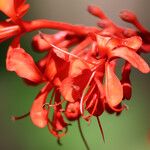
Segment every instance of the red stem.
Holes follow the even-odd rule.
[[[91,32],[92,32],[96,33],[100,31],[101,30],[96,29],[98,28],[92,27],[88,27],[80,25],[74,25],[67,23],[54,21],[48,20],[35,20],[31,21],[24,21],[23,24],[26,30],[26,32],[30,32],[32,31],[41,29],[46,28],[61,30],[65,30],[73,32],[79,35],[86,35]]]
[[[135,20],[133,23],[137,28],[138,29],[142,32],[144,33],[148,33],[148,30],[143,26],[142,25],[138,20]]]

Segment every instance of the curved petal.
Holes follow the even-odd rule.
[[[46,99],[48,95],[50,90],[51,90],[51,86],[49,84],[45,86],[40,92],[35,99],[32,105],[30,113],[31,121],[32,119],[33,124],[40,128],[44,128],[48,123],[48,112],[47,110],[43,108],[43,106],[46,101]]]
[[[130,100],[129,99],[131,98],[132,92],[132,88],[130,80],[131,65],[129,62],[126,62],[122,68],[122,77],[121,82],[123,89],[124,99]]]
[[[122,40],[122,45],[133,49],[137,50],[141,47],[142,43],[142,39],[138,36],[132,36],[134,37],[127,38]]]
[[[62,95],[65,99],[66,100],[70,102],[74,102],[75,101],[72,95],[73,89],[73,79],[68,77],[67,78],[63,80],[61,86],[60,85],[60,90]]]
[[[68,76],[69,64],[71,63],[67,61],[62,57],[64,56],[63,53],[60,54],[54,51],[51,51],[49,57],[48,55],[48,59],[45,69],[44,74],[50,81],[54,79],[54,77],[58,76],[60,79],[61,80],[62,80]]]
[[[112,37],[106,37],[98,35],[95,37],[97,38],[97,42],[101,56],[103,56],[107,53],[107,49],[108,49],[106,46],[109,41],[111,38]]]
[[[90,69],[88,65],[80,60],[76,59],[77,60],[72,61],[70,65],[69,72],[69,76],[74,77],[81,75],[83,70]]]
[[[33,58],[21,48],[12,48],[10,47],[9,51],[8,49],[6,64],[7,70],[11,71],[15,71],[17,75],[21,77],[29,80],[36,83],[41,81],[42,80],[42,76],[41,73],[34,62]]]
[[[149,73],[150,71],[150,69],[148,65],[144,60],[144,59],[137,54],[137,53],[130,49],[126,47],[119,47],[121,48],[117,48],[111,52],[111,57],[120,57],[126,60],[133,66],[143,73]]]
[[[109,64],[108,62],[106,65],[106,74],[105,81],[105,85],[106,99],[108,104],[112,107],[117,106],[122,101],[123,95],[123,91],[122,86],[119,80],[113,71],[110,65]]]
[[[0,0],[0,11],[1,11],[7,15],[7,16],[11,17],[15,14],[14,1],[15,0]]]
[[[31,5],[24,3],[27,1],[25,0],[14,0],[14,5],[16,12],[19,17],[23,17],[26,13],[28,10],[30,6]]]

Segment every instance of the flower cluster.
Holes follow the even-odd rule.
[[[26,116],[30,116],[31,120],[36,127],[43,128],[47,126],[50,132],[59,139],[65,135],[70,121],[77,121],[81,118],[89,122],[92,117],[96,117],[104,140],[104,136],[99,118],[104,112],[120,114],[127,106],[122,102],[125,100],[130,100],[132,93],[132,87],[130,79],[130,74],[132,67],[136,68],[143,73],[150,73],[150,67],[139,54],[144,53],[150,53],[150,32],[145,29],[139,22],[135,14],[132,12],[125,10],[120,13],[120,17],[121,19],[134,25],[136,29],[130,29],[118,26],[113,22],[103,13],[101,9],[95,6],[89,6],[88,11],[93,15],[99,18],[98,27],[91,27],[78,25],[74,25],[67,23],[51,21],[52,20],[38,20],[26,21],[22,18],[29,9],[29,4],[26,4],[25,0],[0,0],[0,11],[4,13],[9,19],[0,22],[0,43],[12,37],[13,39],[8,49],[6,61],[6,66],[7,70],[16,72],[17,76],[23,79],[26,84],[34,85],[44,84],[44,87],[40,91],[34,100],[29,113],[19,117],[12,117],[15,120],[22,118]],[[47,34],[40,32],[32,38],[32,46],[34,50],[41,53],[45,51],[46,55],[37,62],[23,49],[20,43],[20,40],[25,33],[45,28],[61,30],[54,34]],[[121,69],[121,79],[116,74],[116,67],[120,58],[124,60],[124,63]],[[51,98],[47,99],[49,94],[51,94]]]

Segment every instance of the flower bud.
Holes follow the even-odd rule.
[[[135,22],[137,20],[136,16],[133,12],[126,10],[124,10],[120,12],[120,18],[125,21],[131,23]]]

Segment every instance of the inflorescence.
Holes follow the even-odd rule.
[[[30,116],[32,123],[39,128],[43,128],[47,126],[51,134],[55,136],[58,140],[66,134],[71,121],[76,121],[78,122],[81,135],[83,135],[81,130],[80,121],[81,118],[88,122],[90,122],[91,117],[96,117],[104,140],[104,135],[99,118],[103,113],[105,111],[111,114],[114,113],[118,116],[127,107],[123,102],[131,99],[132,91],[132,87],[130,78],[130,74],[132,67],[136,68],[143,73],[150,73],[150,68],[149,66],[140,55],[143,53],[150,53],[150,32],[141,25],[134,13],[124,9],[120,14],[120,18],[125,21],[134,25],[136,29],[122,27],[117,25],[105,15],[101,9],[92,5],[88,7],[88,11],[99,19],[97,23],[98,27],[93,27],[77,25],[49,20],[38,19],[40,20],[25,21],[22,17],[28,12],[29,6],[25,0],[0,0],[0,10],[9,18],[0,22],[0,42],[3,42],[8,39],[14,37],[8,49],[6,60],[6,66],[7,70],[16,72],[17,76],[24,79],[25,83],[33,86],[45,83],[44,86],[40,91],[34,100],[29,113],[19,117],[13,116],[13,120],[21,119],[27,116]],[[21,38],[27,33],[46,28],[60,30],[54,34],[47,34],[40,32],[32,38],[32,46],[34,50],[41,53],[45,51],[45,56],[37,62],[24,50],[20,43]],[[124,60],[121,70],[121,78],[117,77],[116,70],[119,58]],[[51,94],[51,98],[47,99],[49,94]],[[86,142],[83,136],[83,138],[86,145]]]

